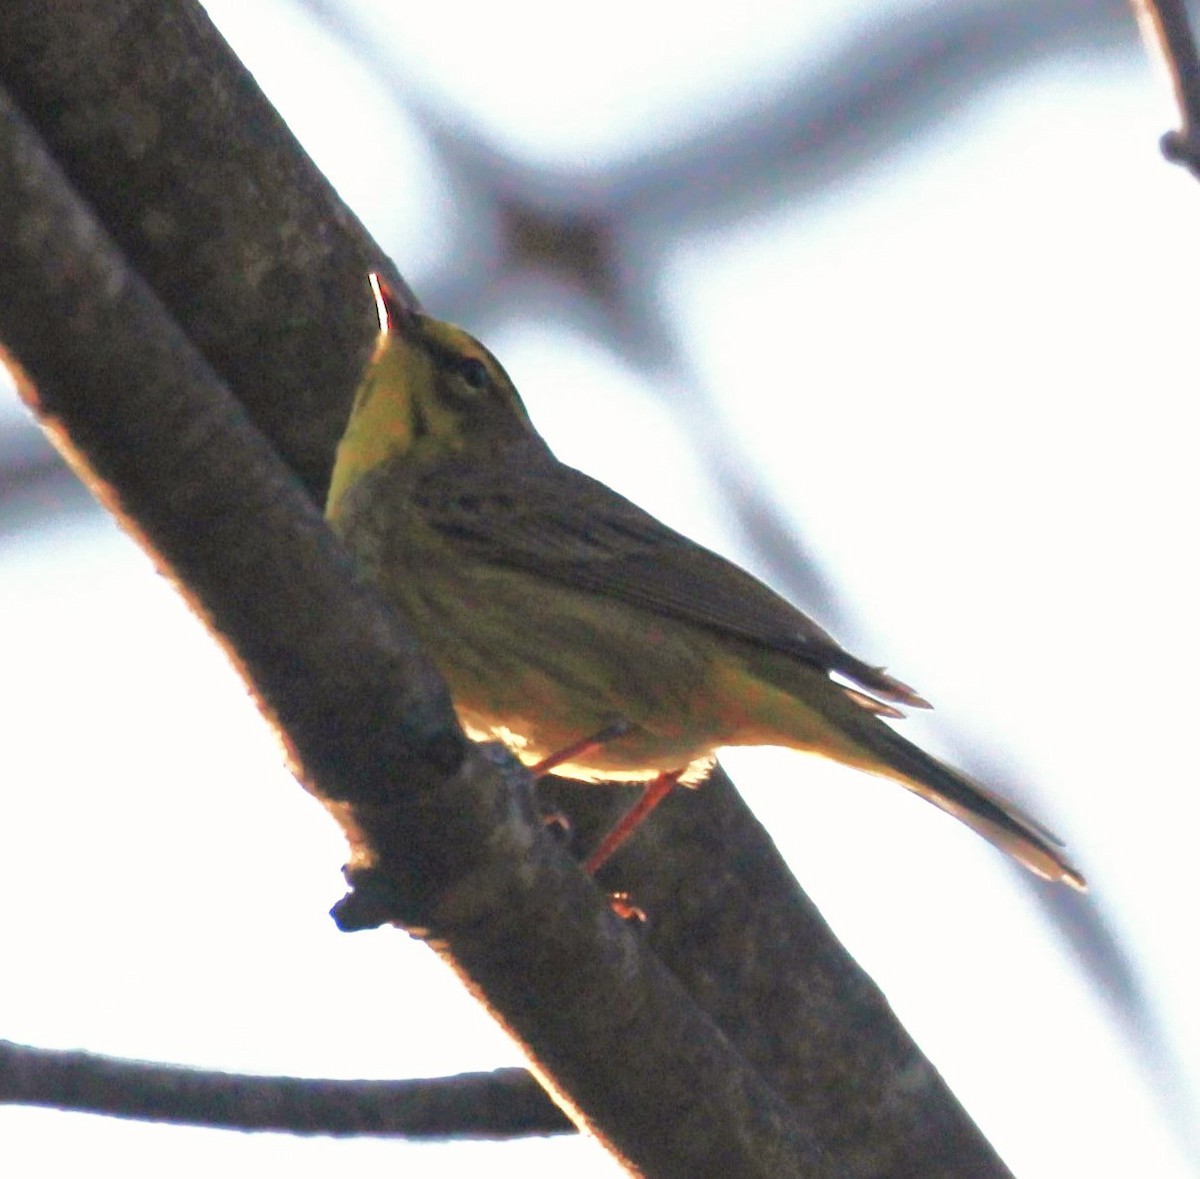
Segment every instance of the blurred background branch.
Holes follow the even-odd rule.
[[[1149,51],[1156,56],[1170,78],[1181,125],[1179,129],[1167,132],[1161,141],[1164,154],[1167,158],[1184,166],[1200,179],[1200,58],[1190,24],[1188,9],[1184,0],[1132,0]]]

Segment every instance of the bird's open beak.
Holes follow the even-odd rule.
[[[406,328],[412,325],[416,309],[409,307],[400,300],[385,279],[378,272],[370,272],[369,281],[376,305],[381,339],[393,331],[403,335]]]

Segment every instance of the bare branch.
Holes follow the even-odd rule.
[[[357,837],[360,862],[384,869],[375,911],[421,927],[536,1058],[539,1068],[616,1152],[652,1175],[1007,1175],[1003,1166],[890,1013],[882,996],[836,943],[725,778],[668,804],[620,872],[656,918],[648,936],[671,970],[647,952],[646,938],[617,924],[594,887],[536,827],[529,798],[462,742],[439,688],[392,618],[351,582],[339,553],[270,450],[42,153],[15,111],[5,113],[1,170],[17,187],[0,195],[0,328],[47,414],[58,421],[118,506],[180,579],[286,731],[302,771]],[[109,214],[142,190],[164,200],[193,173],[273,128],[241,70],[192,3],[92,4],[97,30],[64,26],[65,49],[42,4],[12,0],[0,7],[0,67],[95,208],[120,225],[124,252],[208,356],[230,348],[217,367],[237,382],[242,401],[311,486],[328,461],[371,329],[369,300],[329,295],[370,251],[357,226],[323,214],[334,202],[301,154],[282,165],[313,201],[324,253],[292,288],[264,293],[277,280],[226,261],[220,281],[204,270],[193,293],[171,279],[210,227],[218,240],[209,264],[218,267],[223,233],[236,242],[246,187],[234,184],[171,205],[166,248],[142,240],[155,218]],[[259,259],[285,251],[273,227],[291,208],[286,195],[251,187]],[[123,146],[124,103],[161,111],[171,144]],[[288,385],[288,352],[342,348],[339,371]],[[581,827],[617,804],[616,792],[595,791],[572,808]],[[80,87],[77,44],[88,45],[89,80]],[[198,54],[204,69],[171,61],[178,54]],[[304,404],[285,422],[289,396]]]
[[[468,1138],[500,1139],[571,1132],[574,1127],[523,1068],[439,1078],[397,1081],[361,1081],[236,1075],[151,1064],[86,1053],[37,1049],[0,1040],[0,1103],[34,1105],[144,1120],[220,1128],[337,1136],[374,1135],[421,1139]]]
[[[1185,0],[1133,0],[1134,11],[1148,48],[1160,61],[1168,73],[1181,120],[1181,128],[1165,133],[1161,141],[1162,150],[1167,159],[1182,165],[1200,180],[1200,58],[1191,28]]]
[[[362,274],[376,268],[407,292],[395,268],[316,169],[244,67],[226,68],[231,54],[198,3],[110,0],[100,4],[46,6],[22,1],[0,6],[0,76],[129,259],[221,377],[237,390],[254,391],[246,406],[318,502],[323,496],[335,442],[349,406],[328,395],[331,389],[352,390],[374,339],[368,312],[347,316],[340,309],[361,306]]]
[[[836,1173],[812,1129],[802,1125],[638,938],[612,915],[601,893],[540,829],[522,770],[511,782],[459,732],[444,688],[397,620],[360,585],[311,502],[77,197],[14,107],[0,104],[0,174],[13,180],[0,194],[0,326],[21,390],[103,499],[177,580],[252,685],[263,710],[287,738],[298,777],[330,806],[352,837],[357,865],[387,886],[388,917],[423,931],[528,1051],[564,1103],[620,1158],[653,1175],[831,1176]]]

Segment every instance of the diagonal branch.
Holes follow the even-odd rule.
[[[562,1102],[618,1156],[645,1173],[658,1175],[833,1176],[822,1146],[645,946],[609,912],[603,896],[541,829],[521,769],[513,782],[459,732],[444,686],[396,620],[355,580],[344,555],[301,488],[75,194],[20,115],[7,101],[0,104],[0,174],[13,180],[0,194],[0,333],[23,394],[99,495],[180,585],[234,660],[289,746],[298,778],[331,807],[352,838],[356,866],[387,882],[387,916],[422,930],[526,1049]],[[664,1135],[659,1119],[665,1114],[676,1132]]]
[[[19,178],[24,190],[0,194],[0,330],[43,402],[188,592],[283,725],[310,786],[349,805],[337,809],[359,840],[359,861],[387,869],[409,924],[422,925],[599,1135],[650,1175],[1002,1175],[1007,1173],[871,984],[833,938],[726,779],[670,803],[621,872],[656,915],[649,939],[671,970],[647,952],[646,938],[615,923],[595,889],[531,824],[529,800],[461,742],[443,697],[392,619],[351,583],[314,510],[163,310],[163,304],[229,380],[277,448],[318,489],[371,333],[369,301],[329,295],[360,281],[373,247],[271,117],[236,62],[192,3],[97,3],[57,25],[34,0],[0,5],[0,71],[146,280],[142,286],[12,111],[3,120],[12,141],[0,175]],[[211,162],[214,146],[241,159],[256,180],[194,195],[188,186]],[[260,176],[254,150],[270,131],[275,155],[267,160],[306,193],[312,216],[297,221],[291,196]],[[124,145],[128,104],[160,112],[166,143]],[[601,822],[616,792],[595,791],[572,808],[578,822]],[[292,359],[322,349],[340,356],[307,377]],[[323,251],[288,249],[301,229],[318,235]],[[153,202],[155,218],[128,213],[131,192]],[[240,262],[253,257],[277,260],[272,276]],[[88,45],[88,77],[80,81],[79,45]],[[182,290],[175,267],[190,268],[195,284]]]
[[[573,1127],[524,1069],[510,1069],[430,1079],[395,1081],[361,1081],[236,1075],[151,1064],[80,1052],[40,1050],[0,1040],[0,1103],[35,1105],[145,1120],[219,1128],[327,1135],[380,1135],[419,1139],[468,1138],[502,1139],[569,1132]]]
[[[345,315],[344,308],[360,303],[363,272],[379,267],[401,290],[408,290],[391,263],[316,169],[244,68],[229,69],[231,54],[198,3],[125,0],[46,6],[22,1],[0,5],[0,76],[129,259],[217,372],[233,387],[255,393],[245,400],[253,421],[272,438],[315,499],[320,500],[348,406],[329,396],[329,389],[352,389],[369,353],[373,335],[367,316]]]

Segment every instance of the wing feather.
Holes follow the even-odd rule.
[[[531,571],[570,586],[588,590],[794,656],[844,676],[887,701],[929,707],[911,688],[849,654],[825,631],[785,599],[733,563],[681,535],[600,482],[557,461],[544,447],[518,447],[481,465],[464,458],[441,463],[418,480],[415,491],[425,521],[449,541],[476,558]]]

